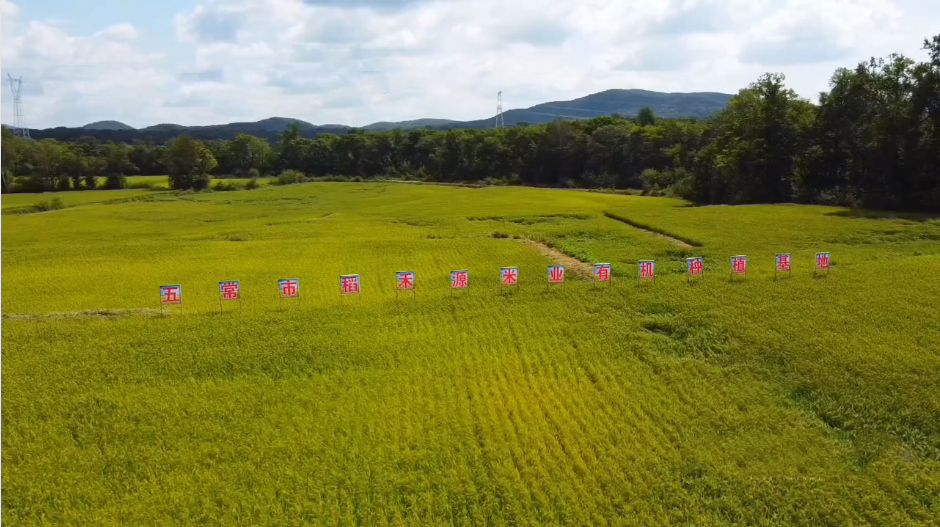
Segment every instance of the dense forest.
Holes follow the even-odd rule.
[[[3,192],[122,188],[128,174],[169,175],[172,188],[205,188],[210,174],[243,176],[276,175],[280,184],[325,177],[398,178],[445,182],[473,182],[591,188],[640,188],[648,193],[677,195],[699,203],[769,203],[794,201],[909,210],[940,211],[940,38],[940,34],[923,42],[930,59],[921,63],[899,55],[863,62],[853,69],[840,68],[831,77],[830,86],[815,105],[787,88],[782,74],[766,74],[733,97],[725,108],[710,119],[658,119],[648,107],[632,117],[607,116],[590,119],[484,129],[352,131],[342,135],[323,134],[307,139],[292,125],[272,142],[242,133],[231,140],[200,141],[184,134],[163,144],[103,142],[88,136],[67,144],[52,139],[24,140],[3,129],[2,148]]]

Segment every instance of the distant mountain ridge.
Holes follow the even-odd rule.
[[[99,121],[87,124],[80,128],[88,130],[135,130],[135,128],[118,121],[108,120],[103,121]]]
[[[445,119],[424,118],[415,120],[395,122],[387,122],[383,121],[364,126],[363,129],[370,131],[383,131],[397,128],[404,129],[430,127],[445,127],[454,123],[460,123],[460,121]]]
[[[668,93],[634,89],[611,89],[568,101],[557,101],[539,104],[525,109],[514,109],[503,112],[503,119],[506,125],[514,125],[522,123],[538,124],[552,121],[557,118],[578,119],[587,119],[601,115],[611,115],[616,114],[628,117],[634,116],[645,106],[651,107],[656,115],[663,118],[707,118],[726,106],[732,95],[714,92]],[[496,115],[487,119],[462,122],[453,126],[456,128],[481,128],[494,125]]]
[[[636,89],[611,89],[568,101],[553,101],[522,109],[513,109],[503,112],[503,118],[507,127],[523,123],[536,124],[550,122],[556,119],[587,119],[598,116],[618,114],[630,118],[645,106],[651,107],[656,115],[663,118],[707,118],[725,107],[732,95],[712,92],[668,93]],[[231,139],[241,132],[273,140],[290,125],[296,123],[299,127],[302,136],[311,137],[324,133],[343,134],[355,127],[338,124],[315,125],[301,120],[282,117],[272,117],[255,122],[238,122],[218,125],[188,126],[165,123],[137,129],[116,121],[101,121],[78,128],[59,127],[42,130],[29,130],[33,138],[52,138],[64,141],[73,141],[83,135],[91,135],[103,140],[130,142],[141,140],[161,143],[185,132],[200,140]],[[492,127],[495,123],[495,115],[489,118],[467,121],[427,118],[396,122],[377,122],[360,128],[369,131],[380,131],[396,129],[428,128],[442,130],[455,128],[476,129]]]

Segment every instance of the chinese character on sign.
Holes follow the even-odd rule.
[[[687,262],[688,272],[691,275],[703,275],[703,257],[693,257],[691,258],[687,258]]]
[[[160,286],[160,290],[161,304],[181,304],[181,285],[166,285],[164,286]]]
[[[459,271],[451,271],[451,280],[452,288],[468,288],[468,270],[461,270]]]
[[[341,275],[340,280],[342,294],[358,294],[360,291],[360,285],[359,274],[353,275]]]
[[[777,254],[775,258],[776,262],[776,270],[779,272],[789,272],[791,264],[791,255],[788,253],[784,254]]]
[[[551,283],[560,283],[564,281],[564,266],[548,266],[548,281]]]
[[[597,281],[609,281],[610,277],[611,265],[607,263],[603,263],[599,264],[594,264],[594,276]]]
[[[517,285],[518,275],[518,267],[504,267],[500,269],[500,277],[502,285]]]
[[[239,299],[240,290],[238,281],[223,281],[219,283],[220,298],[223,300],[235,300]]]
[[[280,294],[280,298],[290,298],[299,296],[299,280],[295,278],[296,279],[280,279],[278,282]]]
[[[747,264],[747,256],[732,256],[731,259],[732,273],[745,273]]]
[[[415,288],[415,273],[412,271],[408,271],[404,272],[396,272],[397,282],[397,290],[411,290]]]
[[[818,269],[823,270],[828,270],[830,262],[830,253],[826,252],[822,253],[816,253],[816,265]]]
[[[639,269],[639,274],[641,278],[655,278],[655,260],[641,260],[638,265]]]

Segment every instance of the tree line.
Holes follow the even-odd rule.
[[[733,97],[725,109],[708,119],[658,119],[648,107],[632,117],[606,116],[585,120],[485,129],[363,131],[302,137],[296,124],[271,141],[241,133],[232,140],[198,141],[184,134],[163,144],[102,142],[87,136],[70,143],[22,140],[3,129],[3,192],[123,187],[129,174],[168,175],[173,189],[206,188],[211,174],[250,177],[275,174],[281,184],[326,177],[397,178],[445,182],[476,182],[586,188],[642,189],[646,193],[675,195],[700,203],[770,203],[796,201],[911,210],[940,211],[940,38],[940,34],[923,42],[930,59],[920,63],[900,55],[866,61],[852,69],[838,68],[815,105],[786,87],[784,75],[767,73]]]

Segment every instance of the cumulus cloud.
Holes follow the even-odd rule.
[[[777,40],[769,40],[756,42],[743,50],[741,57],[744,62],[768,66],[788,66],[821,62],[828,62],[846,58],[851,50],[835,41],[821,35],[814,37],[793,37]]]
[[[656,34],[681,36],[692,33],[709,32],[719,32],[723,29],[727,29],[729,10],[722,5],[714,2],[697,1],[690,3],[666,3],[669,7],[664,18],[653,26],[650,32]]]
[[[541,22],[542,23],[535,22],[522,25],[507,33],[508,40],[526,43],[538,46],[554,47],[563,44],[567,39],[571,33],[567,28],[560,24],[551,21]]]
[[[632,56],[615,67],[620,70],[645,71],[659,72],[682,71],[687,69],[695,60],[698,55],[697,49],[691,47],[681,39],[659,39],[652,39],[652,40],[636,46]]]
[[[9,0],[1,0],[3,12],[2,70],[20,70],[38,90],[27,102],[36,125],[82,124],[77,116],[98,110],[95,120],[117,118],[139,127],[159,122],[199,124],[289,116],[316,123],[337,122],[354,125],[428,117],[471,119],[492,116],[496,91],[503,90],[504,108],[524,107],[543,102],[578,97],[611,88],[641,88],[666,91],[737,91],[766,71],[783,71],[795,90],[808,96],[825,88],[834,63],[850,65],[865,58],[897,51],[917,55],[921,40],[940,25],[940,10],[925,0],[670,0],[653,2],[637,0],[515,0],[206,0],[180,13],[167,13],[175,22],[175,35],[140,35],[132,24],[117,24],[88,36],[72,35],[53,22],[20,19],[19,8]],[[140,51],[161,47],[142,40],[175,37],[184,51],[172,60]],[[4,120],[11,114],[4,104]]]
[[[102,37],[112,40],[122,42],[129,42],[134,40],[138,37],[138,33],[135,27],[128,23],[122,23],[113,25],[99,32],[95,33],[95,36]]]
[[[19,15],[19,7],[11,1],[7,0],[0,0],[0,14],[4,17],[13,17]]]
[[[179,81],[183,83],[202,82],[222,82],[224,77],[223,69],[219,68],[202,71],[190,72],[183,72],[178,75]]]
[[[3,14],[2,73],[24,78],[23,97],[28,126],[43,127],[62,125],[73,126],[85,124],[82,120],[91,115],[102,118],[122,118],[136,121],[147,105],[140,103],[158,96],[162,85],[171,77],[159,67],[158,57],[140,52],[130,43],[138,34],[131,24],[117,24],[85,37],[71,35],[54,23],[36,20],[21,20],[6,14],[18,14],[17,6],[8,0],[3,0]],[[3,108],[3,122],[12,121],[12,107],[5,97]]]
[[[305,4],[336,7],[371,8],[386,10],[393,10],[408,7],[418,3],[422,0],[304,0]]]
[[[207,9],[203,6],[199,6],[193,13],[180,18],[179,27],[179,33],[183,39],[192,42],[236,42],[240,31],[247,21],[247,12],[235,10],[221,10]]]

